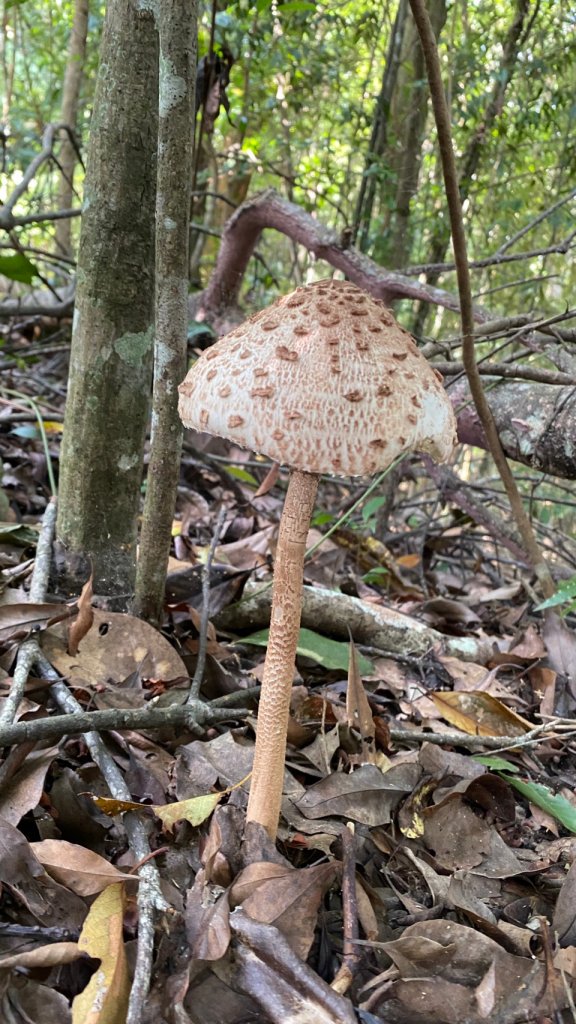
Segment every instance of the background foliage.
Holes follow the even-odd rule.
[[[211,139],[209,164],[199,171],[197,187],[213,189],[234,201],[240,177],[251,192],[271,185],[315,214],[327,225],[342,230],[352,226],[378,97],[397,10],[397,2],[380,5],[355,0],[334,4],[292,0],[286,3],[241,0],[215,12],[214,49],[229,48],[234,58],[227,94],[229,112],[221,107]],[[482,140],[479,166],[470,183],[465,206],[471,259],[490,257],[550,205],[571,195],[575,160],[575,58],[574,13],[569,4],[544,0],[529,4],[527,23],[502,111]],[[58,119],[73,4],[69,0],[5,2],[2,23],[2,58],[5,86],[2,116],[5,131],[4,198],[35,153],[44,124]],[[502,44],[518,5],[507,1],[488,5],[477,2],[449,4],[440,40],[457,152],[463,154],[472,136],[482,129],[487,103],[500,71]],[[503,314],[537,308],[549,313],[563,308],[573,291],[573,268],[563,255],[551,254],[476,272],[474,282],[477,293]],[[445,208],[433,131],[428,113],[417,191],[410,208],[410,264],[427,263],[432,237]],[[305,275],[310,257],[289,242],[276,238],[263,244],[247,284],[258,304]],[[386,160],[375,160],[368,172],[376,177],[378,194],[365,247],[377,260],[384,250],[382,232],[396,183]],[[523,237],[514,250],[540,250],[557,244],[571,232],[574,203],[566,201]],[[82,143],[86,142],[104,5],[92,3],[80,118]],[[217,246],[208,232],[219,232],[231,208],[218,197],[198,211],[203,233],[199,281],[206,282]],[[49,208],[54,196],[55,168],[45,169],[17,212]],[[199,54],[208,51],[212,11],[203,5]],[[26,240],[49,245],[47,228],[29,228]],[[433,327],[437,334],[447,315],[440,312]],[[453,278],[445,274],[441,282],[452,288]],[[392,151],[398,140],[387,140]]]

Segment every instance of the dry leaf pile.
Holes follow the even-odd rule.
[[[255,829],[245,833],[244,824],[266,623],[266,605],[281,496],[275,489],[254,497],[268,467],[213,445],[204,454],[185,459],[162,631],[95,602],[88,583],[78,602],[27,603],[26,582],[33,556],[35,508],[27,507],[28,523],[8,522],[1,537],[0,686],[8,693],[17,647],[31,635],[86,711],[162,708],[185,703],[201,643],[202,563],[212,536],[217,504],[228,510],[210,574],[207,656],[201,695],[207,701],[240,693],[250,714],[195,727],[190,723],[147,730],[110,729],[105,741],[132,799],[112,799],[81,734],[6,744],[0,771],[0,1020],[44,1024],[124,1024],[138,936],[137,865],[127,843],[126,814],[144,822],[167,909],[157,921],[155,959],[143,1024],[241,1024],[248,1021],[390,1024],[498,1023],[572,1021],[576,972],[576,831],[573,636],[561,621],[535,613],[528,575],[476,525],[429,494],[416,466],[389,498],[395,513],[383,519],[384,500],[336,528],[307,562],[306,583],[322,600],[303,622],[292,705],[279,847]],[[361,493],[327,480],[310,540],[311,547]],[[29,677],[18,721],[32,723],[56,715],[48,680],[37,673]],[[388,647],[373,615],[387,610],[401,616]],[[346,600],[336,626],[329,590]],[[235,603],[258,591],[263,595],[251,605]],[[25,488],[24,476],[6,487]]]

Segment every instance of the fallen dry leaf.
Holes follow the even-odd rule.
[[[77,656],[79,643],[86,635],[92,626],[94,621],[94,610],[91,605],[93,594],[93,579],[91,575],[89,579],[82,589],[80,596],[77,603],[78,607],[78,613],[73,622],[69,625],[67,650],[69,655],[73,657]]]
[[[191,955],[195,960],[215,961],[220,960],[226,953],[230,940],[230,908],[228,892],[221,887],[208,882],[204,869],[200,869],[197,873],[192,889],[188,891],[185,911],[186,933]]]
[[[351,774],[335,773],[310,787],[300,799],[295,802],[296,808],[306,817],[315,819],[333,815],[338,815],[368,825],[374,826],[389,823],[394,809],[404,795],[411,792],[420,778],[421,770],[416,764],[403,764],[391,768],[384,773],[374,765],[364,765]]]
[[[446,720],[467,734],[487,736],[514,736],[521,735],[533,728],[532,724],[512,711],[500,701],[490,694],[482,692],[461,692],[440,691],[429,694],[436,706]]]
[[[15,968],[27,969],[48,968],[70,963],[84,955],[76,942],[60,942],[37,947],[31,950],[24,950],[13,955],[0,957],[0,970]]]
[[[188,675],[185,665],[171,644],[155,629],[141,619],[122,613],[107,612],[95,609],[93,626],[82,642],[82,648],[73,658],[67,653],[65,639],[52,630],[42,637],[42,646],[49,660],[74,685],[92,689],[96,686],[105,686],[123,681],[133,673],[139,671],[142,677],[166,680]]]
[[[30,845],[20,831],[6,821],[0,819],[0,880],[8,889],[16,901],[22,903],[32,916],[45,927],[66,927],[67,929],[79,927],[86,914],[86,906],[83,900],[50,878],[34,854]]]
[[[557,1009],[551,988],[546,985],[545,966],[532,958],[513,956],[490,938],[475,930],[450,921],[432,920],[409,926],[400,939],[383,945],[398,970],[401,978],[387,987],[376,1007],[384,1020],[392,1020],[398,1024],[453,1024],[458,1020],[470,1024],[516,1024],[552,1013]]]
[[[0,818],[14,825],[18,824],[22,817],[37,806],[41,798],[47,773],[53,761],[58,755],[58,747],[53,747],[39,750],[31,751],[24,762],[18,769],[4,784],[0,793]]]
[[[266,862],[249,864],[233,883],[230,892],[230,904],[232,908],[239,907],[254,920],[275,925],[284,936],[293,950],[302,960],[306,959],[313,941],[319,907],[324,894],[333,882],[338,872],[338,866],[333,862],[298,870],[292,867]]]
[[[92,896],[102,891],[110,885],[117,882],[131,882],[133,886],[137,883],[135,876],[129,876],[119,871],[108,861],[96,853],[79,845],[60,839],[48,839],[43,841],[30,843],[30,848],[52,878],[78,894],[84,896]]]
[[[23,638],[31,632],[46,629],[48,626],[68,618],[74,614],[74,606],[61,603],[54,604],[15,603],[0,606],[0,644],[19,638]]]
[[[95,900],[85,920],[77,946],[91,957],[100,960],[100,965],[86,987],[74,1000],[72,1006],[72,1024],[125,1024],[130,984],[123,938],[124,897],[122,885],[114,884],[105,889]]]
[[[350,634],[349,653],[348,684],[346,694],[346,708],[349,727],[357,730],[360,735],[361,747],[361,759],[363,763],[375,763],[376,758],[375,743],[375,729],[373,716],[359,669],[356,649],[351,635]]]

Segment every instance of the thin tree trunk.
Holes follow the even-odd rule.
[[[371,254],[377,261],[390,268],[402,268],[408,263],[411,244],[409,225],[411,202],[417,191],[421,164],[422,147],[428,110],[428,95],[423,54],[415,24],[410,18],[405,30],[396,85],[390,108],[388,142],[381,157],[389,173],[379,186],[378,197],[383,227]],[[427,9],[436,39],[438,39],[446,21],[446,0],[428,0]]]
[[[160,42],[158,165],[156,217],[156,326],[152,442],[137,575],[135,608],[138,614],[154,621],[160,620],[179,472],[183,428],[178,413],[178,385],[186,374],[188,268],[188,220],[194,149],[193,132],[196,61],[196,0],[173,0],[160,5],[158,22]]]
[[[116,598],[118,607],[127,607],[133,595],[136,566],[136,540],[144,439],[148,414],[153,345],[154,219],[156,179],[158,44],[152,13],[143,12],[137,0],[110,0],[105,22],[88,155],[79,258],[68,399],[63,438],[58,525],[58,569],[61,583],[75,591],[92,570],[95,593]]]
[[[75,140],[76,136],[78,105],[85,61],[89,5],[89,0],[76,0],[63,88],[61,116],[62,123],[67,125]],[[66,132],[59,154],[61,174],[58,196],[58,209],[70,209],[73,203],[73,177],[77,160],[78,144],[75,145],[70,137]],[[70,255],[72,251],[71,236],[71,219],[56,221],[55,234],[57,249],[61,254]]]
[[[408,0],[400,0],[389,44],[381,88],[376,104],[373,120],[372,132],[354,218],[354,240],[358,238],[358,247],[362,253],[370,249],[370,229],[374,204],[377,192],[377,170],[387,142],[388,132],[388,116],[399,68],[400,58],[409,9]]]

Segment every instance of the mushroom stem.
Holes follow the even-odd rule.
[[[282,797],[286,743],[291,693],[294,674],[294,665],[300,625],[304,560],[308,532],[320,476],[296,470],[292,470],[281,520],[275,561],[271,617],[268,646],[265,660],[259,709],[253,771],[246,820],[262,824],[273,840],[276,836]]]

